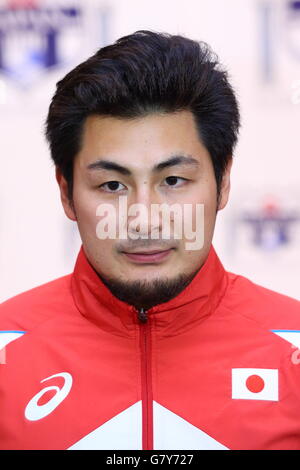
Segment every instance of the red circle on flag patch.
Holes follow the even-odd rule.
[[[252,375],[248,377],[246,381],[246,385],[249,391],[253,393],[257,393],[261,392],[264,388],[265,384],[263,379],[260,376],[256,375]]]

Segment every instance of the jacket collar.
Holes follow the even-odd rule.
[[[179,294],[169,301],[155,306],[148,310],[148,320],[162,336],[168,336],[179,334],[194,326],[194,324],[202,320],[213,313],[224,294],[228,283],[228,276],[215,251],[212,244],[208,256],[201,268],[187,287]],[[134,307],[115,297],[102,281],[86,257],[83,246],[81,246],[71,278],[71,288],[74,301],[80,313],[101,328],[116,335],[127,336],[135,330],[140,323],[137,316],[137,312]]]

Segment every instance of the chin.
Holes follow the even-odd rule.
[[[160,278],[169,279],[169,277],[162,273],[160,273],[156,270],[157,271],[153,271],[153,273],[140,273],[139,275],[135,276],[127,276],[126,279],[127,282],[147,281],[159,280]]]

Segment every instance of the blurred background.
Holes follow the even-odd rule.
[[[300,13],[300,1],[273,0],[107,0],[22,0],[0,0],[0,147],[1,154],[0,205],[0,301],[71,272],[81,243],[76,224],[65,217],[61,204],[53,166],[44,136],[44,123],[56,82],[75,66],[93,54],[97,49],[139,29],[148,29],[178,34],[209,43],[229,72],[241,106],[242,126],[233,164],[231,198],[226,208],[218,213],[213,243],[225,269],[246,276],[254,282],[287,295],[300,299]]]

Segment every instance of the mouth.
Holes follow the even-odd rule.
[[[163,250],[155,250],[139,252],[122,252],[128,259],[137,263],[142,263],[146,264],[151,263],[157,263],[166,259],[170,254],[173,249],[174,248],[169,248],[171,249]]]

